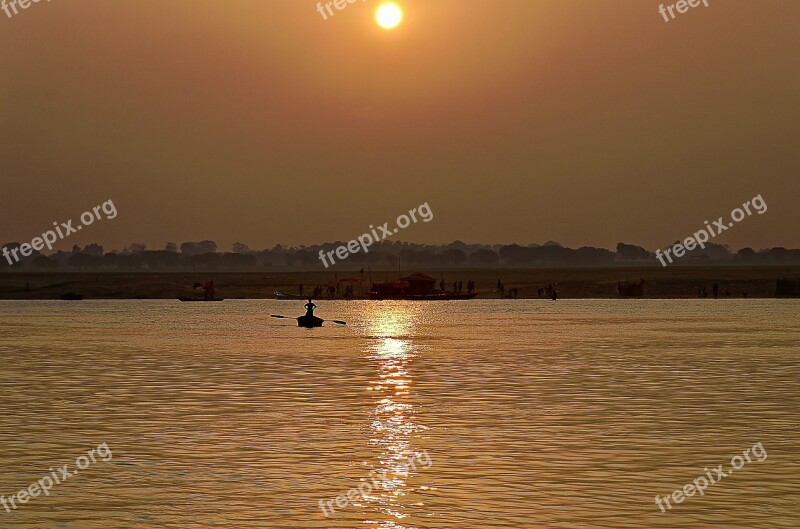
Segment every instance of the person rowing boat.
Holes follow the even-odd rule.
[[[314,309],[318,307],[313,302],[312,298],[308,298],[308,303],[303,306],[307,311],[305,315],[295,318],[279,315],[270,315],[274,318],[289,319],[296,319],[299,327],[311,328],[318,327],[322,327],[325,320],[319,318],[314,315]],[[340,325],[347,325],[346,322],[338,320],[327,320]]]
[[[308,303],[304,305],[304,308],[306,308],[307,312],[305,316],[308,317],[313,318],[314,316],[313,312],[314,310],[317,306],[313,303],[312,298],[308,298]]]
[[[321,327],[324,321],[318,317],[314,316],[314,310],[317,306],[313,302],[312,298],[308,298],[308,303],[303,306],[307,311],[305,315],[297,318],[298,326],[309,328],[316,327]]]

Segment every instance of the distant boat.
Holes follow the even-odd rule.
[[[449,292],[435,288],[436,279],[426,274],[420,273],[413,273],[397,281],[373,282],[370,294],[370,299],[377,300],[398,300],[431,301],[464,300],[473,299],[477,296],[477,292],[463,293]]]
[[[277,300],[303,300],[308,299],[309,296],[302,296],[279,291],[275,291],[275,295]]]
[[[194,298],[182,297],[178,297],[177,299],[182,302],[217,302],[224,301],[225,298],[211,298],[207,299],[203,298]]]
[[[60,299],[66,301],[79,301],[84,299],[84,295],[80,294],[77,294],[73,292],[69,292],[60,296]]]

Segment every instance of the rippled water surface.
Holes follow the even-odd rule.
[[[8,498],[64,465],[75,471],[77,457],[106,442],[112,457],[81,460],[84,469],[7,513],[0,505],[0,527],[13,529],[260,528],[764,528],[800,528],[800,302],[772,300],[591,300],[550,302],[521,300],[438,303],[319,302],[318,316],[348,320],[349,326],[304,330],[268,316],[273,313],[300,315],[300,303],[269,301],[233,301],[185,304],[170,301],[0,302],[0,494]],[[731,458],[761,442],[767,458],[750,456],[740,469],[663,513],[653,499],[669,495],[721,464],[730,471]],[[361,484],[363,489],[341,508],[334,500]],[[326,518],[319,503],[332,500],[334,513]]]

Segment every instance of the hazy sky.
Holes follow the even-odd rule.
[[[4,198],[0,210],[0,242],[23,241],[110,198],[120,213],[60,243],[59,249],[96,241],[112,250],[138,241],[159,249],[168,241],[213,239],[225,250],[238,240],[255,248],[348,239],[428,201],[435,220],[406,229],[397,238],[419,242],[545,242],[612,247],[621,240],[655,249],[685,237],[759,193],[768,205],[768,212],[745,220],[715,240],[736,247],[800,246],[800,182],[800,3],[796,0],[712,0],[666,24],[652,0],[396,0],[406,10],[403,25],[392,31],[381,30],[372,19],[380,0],[357,2],[324,21],[312,0],[57,0],[35,4],[10,19],[0,10],[0,181]]]

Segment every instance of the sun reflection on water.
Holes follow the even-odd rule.
[[[387,484],[384,488],[376,487],[367,500],[383,514],[384,520],[366,520],[365,524],[377,528],[410,529],[415,527],[399,523],[412,512],[406,505],[407,497],[417,490],[408,481],[418,472],[407,465],[424,447],[419,446],[419,433],[427,428],[416,422],[413,392],[413,364],[418,355],[413,339],[413,331],[419,318],[418,309],[407,304],[379,304],[370,318],[367,352],[377,371],[377,376],[368,389],[374,393],[375,408],[372,415],[370,444],[378,449],[378,456],[372,464],[371,478]],[[416,510],[422,504],[415,502]]]

